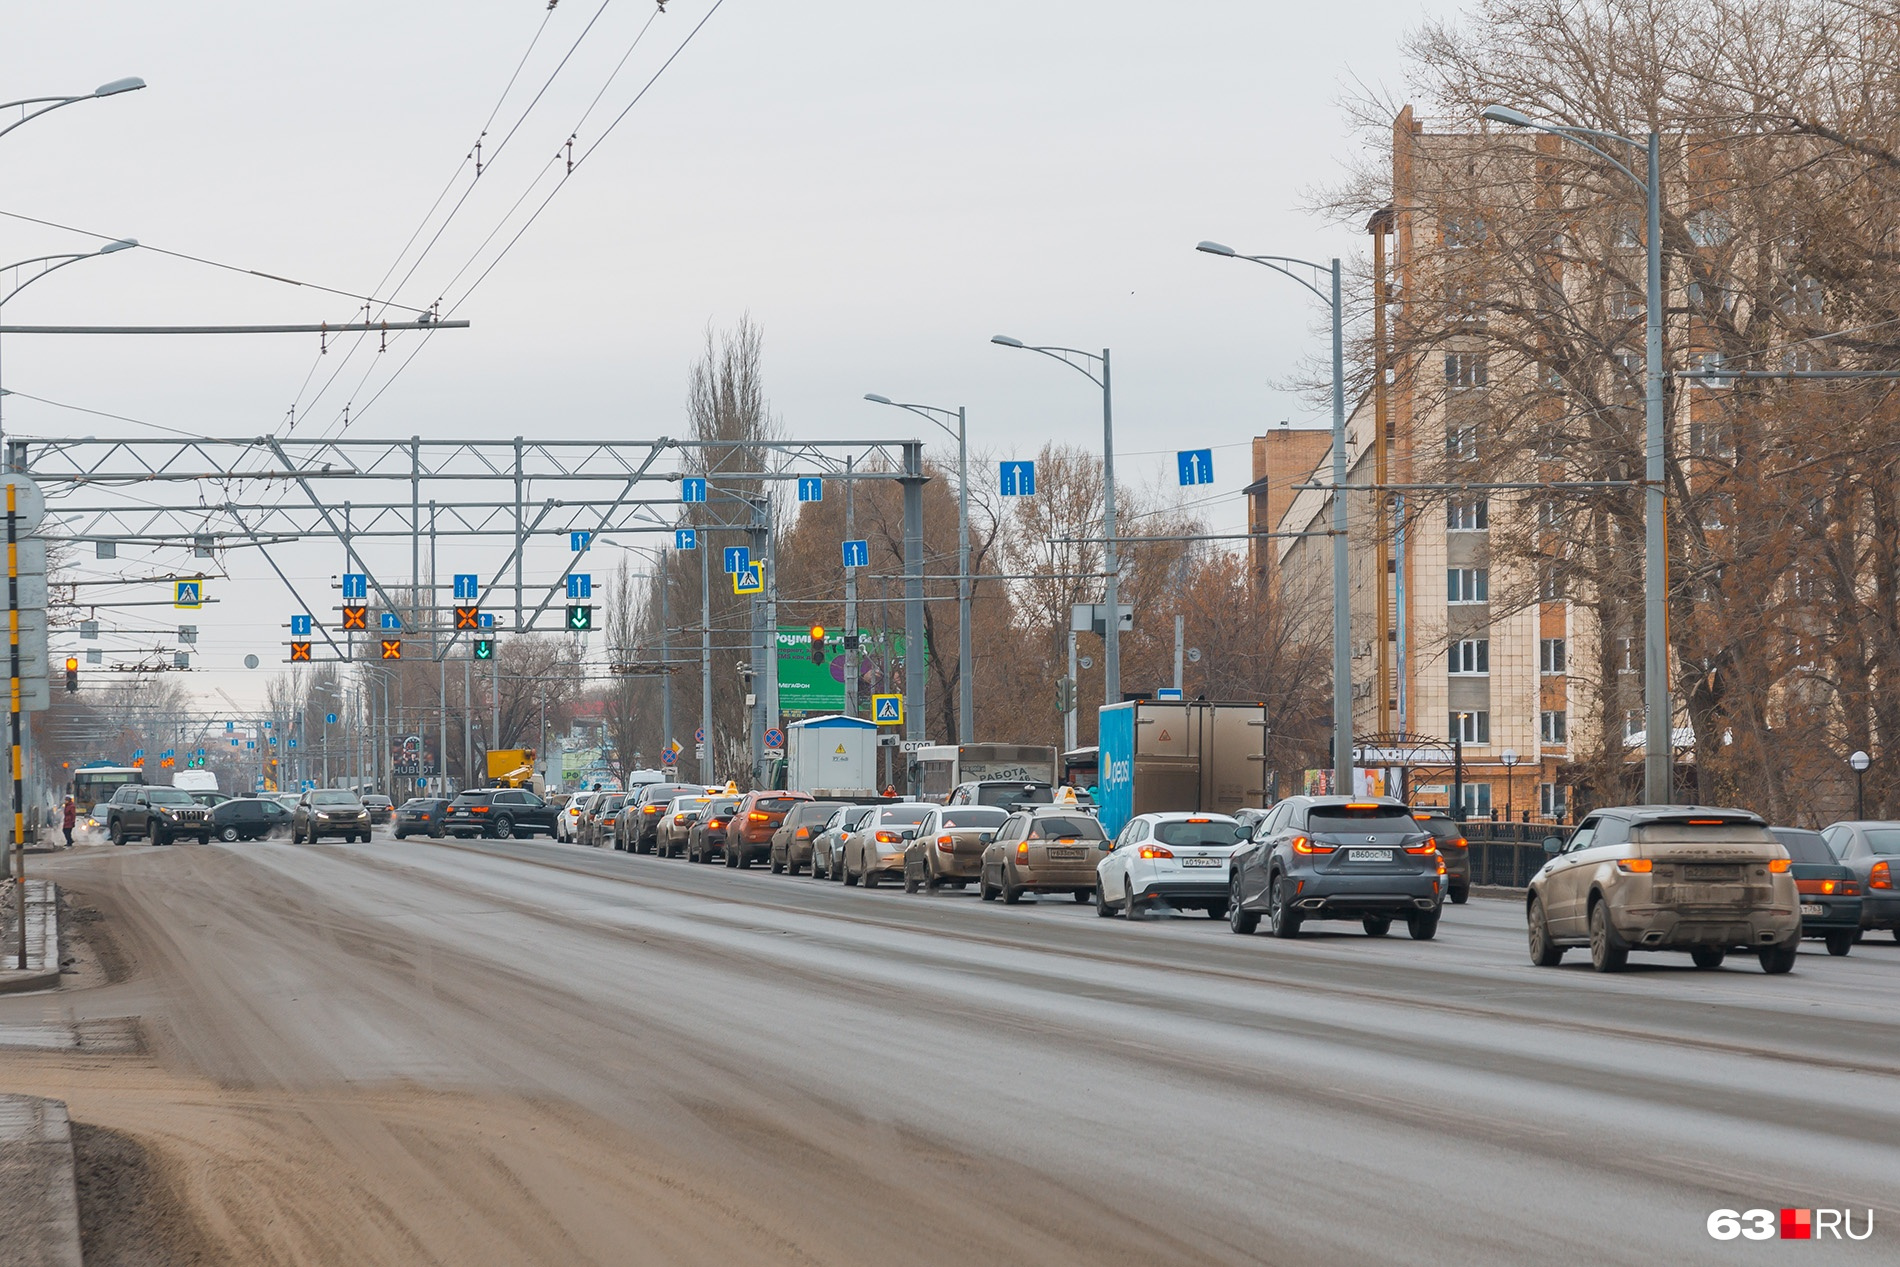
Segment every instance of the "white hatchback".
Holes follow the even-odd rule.
[[[1126,824],[1097,865],[1096,909],[1099,916],[1108,917],[1120,912],[1135,920],[1152,906],[1203,910],[1214,919],[1227,916],[1230,854],[1245,844],[1248,830],[1228,815],[1182,812],[1140,814]]]
[[[557,815],[554,834],[555,839],[571,843],[576,842],[579,822],[593,801],[599,799],[604,793],[588,792],[574,793]]]

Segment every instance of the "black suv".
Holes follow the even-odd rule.
[[[195,800],[189,792],[177,788],[140,785],[126,785],[119,788],[105,810],[107,834],[116,846],[133,839],[149,838],[154,846],[170,844],[178,837],[195,837],[201,844],[210,842],[210,810]]]
[[[622,815],[622,820],[634,820],[637,812],[637,827],[616,833],[618,847],[637,853],[652,853],[656,848],[659,823],[675,797],[703,794],[707,792],[706,784],[658,783],[643,785],[631,794]]]
[[[210,809],[209,820],[213,832],[223,841],[262,840],[289,826],[291,814],[276,800],[264,797],[228,798]]]
[[[1446,866],[1445,885],[1449,899],[1454,904],[1462,905],[1468,901],[1471,879],[1470,850],[1462,826],[1442,811],[1421,809],[1413,811],[1413,817],[1423,829],[1431,833]]]
[[[1385,936],[1394,919],[1404,919],[1414,940],[1429,940],[1436,934],[1444,893],[1444,867],[1433,836],[1403,803],[1387,798],[1354,801],[1343,797],[1295,796],[1278,803],[1255,829],[1251,842],[1233,853],[1230,865],[1229,923],[1235,934],[1252,934],[1265,913],[1276,937],[1295,938],[1306,919],[1360,920],[1368,936]]]
[[[528,790],[504,788],[466,791],[459,794],[450,802],[442,819],[442,834],[459,838],[478,836],[497,839],[526,838],[538,834],[553,836],[558,809]]]

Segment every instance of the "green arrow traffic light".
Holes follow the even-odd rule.
[[[494,656],[494,649],[495,645],[492,639],[482,638],[473,641],[473,655],[476,660],[492,660]]]
[[[579,632],[593,630],[593,607],[589,605],[568,605],[567,610],[567,628],[571,631]]]

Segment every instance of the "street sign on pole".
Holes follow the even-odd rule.
[[[1036,492],[1035,475],[1035,465],[1033,461],[1005,461],[1000,463],[1000,493],[1005,496],[1031,496]]]
[[[1214,482],[1211,448],[1177,452],[1179,484],[1183,486],[1210,484]]]
[[[479,598],[479,576],[475,574],[454,574],[454,598],[459,599],[475,600]]]
[[[867,567],[869,563],[868,558],[868,539],[846,540],[842,544],[843,566],[847,568]]]
[[[566,586],[567,596],[570,600],[591,598],[591,574],[571,573],[566,578]]]
[[[308,615],[293,615],[290,620],[290,630],[293,638],[309,638],[313,632],[313,619]]]
[[[772,749],[783,748],[785,741],[783,732],[775,727],[766,731],[763,737],[765,746]]]
[[[764,589],[762,564],[752,563],[742,571],[733,574],[733,589],[735,594],[741,595],[762,593]]]
[[[686,503],[703,503],[707,501],[707,482],[705,478],[699,477],[688,477],[681,480],[681,502]]]
[[[797,498],[799,502],[818,502],[823,500],[823,479],[816,477],[800,477],[797,482]]]
[[[725,547],[724,554],[724,570],[729,574],[737,574],[746,571],[750,564],[750,556],[748,547],[739,546]]]
[[[571,531],[570,536],[570,549],[577,553],[590,551],[592,533],[587,531]]]
[[[400,615],[394,612],[383,612],[381,616],[381,628],[386,631],[399,631],[402,627]]]
[[[342,599],[347,600],[366,600],[368,596],[367,574],[346,574],[342,578]]]
[[[873,708],[873,720],[878,726],[891,725],[901,725],[904,720],[903,696],[899,694],[877,694],[872,696]]]
[[[202,580],[175,580],[174,585],[174,607],[181,609],[198,609],[202,607]]]
[[[697,549],[697,537],[696,530],[691,528],[680,528],[675,531],[675,549],[684,551]]]

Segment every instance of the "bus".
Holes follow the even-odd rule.
[[[86,766],[74,771],[70,792],[76,804],[78,814],[82,816],[91,814],[95,805],[110,800],[119,787],[129,784],[143,784],[145,780],[143,769],[135,767],[116,767],[101,763]]]
[[[923,799],[941,802],[961,783],[986,780],[1054,783],[1056,771],[1056,754],[1053,747],[1009,744],[930,745],[917,751],[910,762],[914,785]]]

